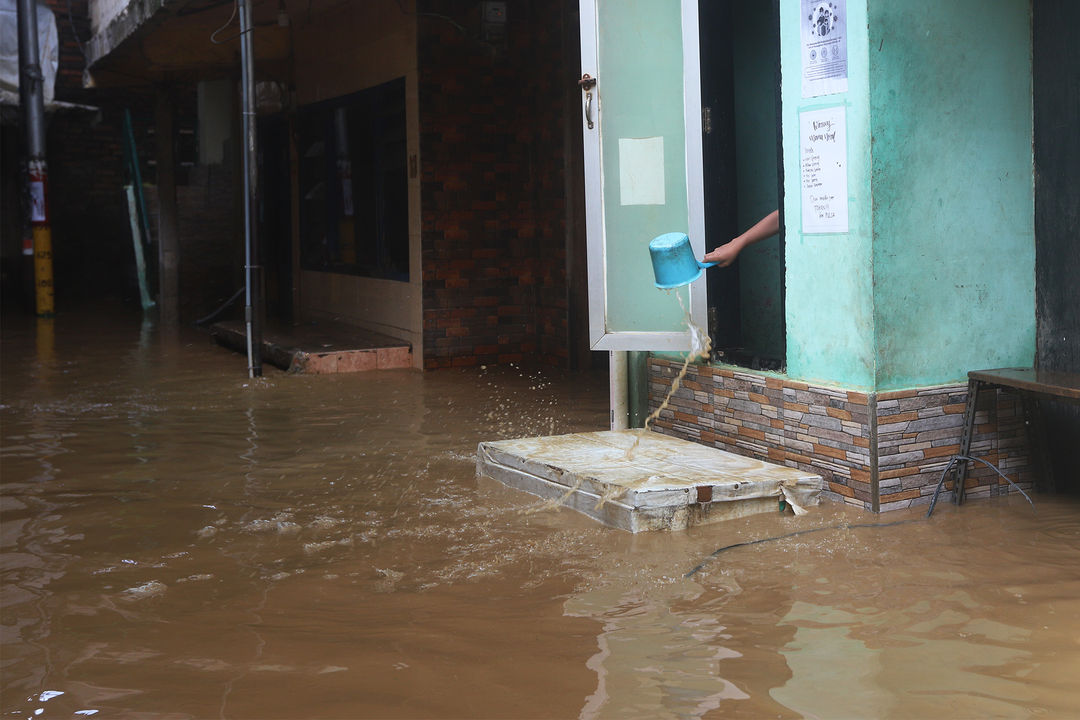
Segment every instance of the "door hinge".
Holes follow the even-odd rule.
[[[705,105],[702,109],[702,130],[704,134],[710,134],[712,131],[712,116],[711,107]]]

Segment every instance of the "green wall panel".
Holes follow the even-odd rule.
[[[688,232],[688,210],[686,177],[681,10],[680,0],[651,0],[647,2],[616,2],[601,0],[598,4],[599,59],[598,86],[601,116],[607,305],[605,322],[608,331],[648,331],[662,328],[677,331],[685,329],[684,313],[673,293],[656,290],[648,247],[649,240],[665,232]],[[622,178],[626,176],[625,155],[620,160],[620,140],[634,142],[663,137],[663,204],[625,204]]]
[[[870,3],[870,106],[873,141],[874,314],[877,337],[877,388],[883,390],[962,381],[970,369],[1031,364],[1035,350],[1035,327],[1030,8],[1029,0],[908,0]]]
[[[802,12],[800,0],[780,0],[783,147],[785,183],[784,208],[786,231],[786,341],[788,374],[791,378],[862,389],[872,389],[875,381],[875,347],[873,297],[874,280],[870,186],[870,141],[868,48],[866,0],[847,0],[848,92],[804,100],[801,96],[800,23]],[[801,219],[799,111],[840,105],[846,108],[849,233],[832,235],[802,234]]]

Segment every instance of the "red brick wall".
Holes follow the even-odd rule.
[[[52,12],[56,20],[59,44],[58,68],[55,89],[55,99],[71,102],[87,102],[91,92],[83,89],[83,73],[86,63],[80,44],[84,45],[91,35],[88,13],[88,0],[50,0],[46,0],[46,4]]]
[[[422,239],[425,368],[522,361],[527,358],[563,366],[568,358],[565,237],[564,135],[565,89],[561,83],[574,81],[561,70],[578,49],[563,47],[562,24],[568,16],[567,3],[536,0],[509,3],[505,43],[493,44],[481,40],[480,3],[469,0],[418,0],[418,11],[422,197]]]

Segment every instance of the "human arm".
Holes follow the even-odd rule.
[[[761,219],[745,232],[728,242],[705,254],[703,261],[708,262],[713,262],[722,267],[730,265],[744,248],[774,235],[779,232],[779,211],[775,210]]]

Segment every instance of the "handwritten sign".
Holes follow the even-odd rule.
[[[846,124],[845,107],[838,106],[807,111],[800,114],[800,149],[802,208],[802,230],[804,234],[835,234],[848,232],[848,202]]]

